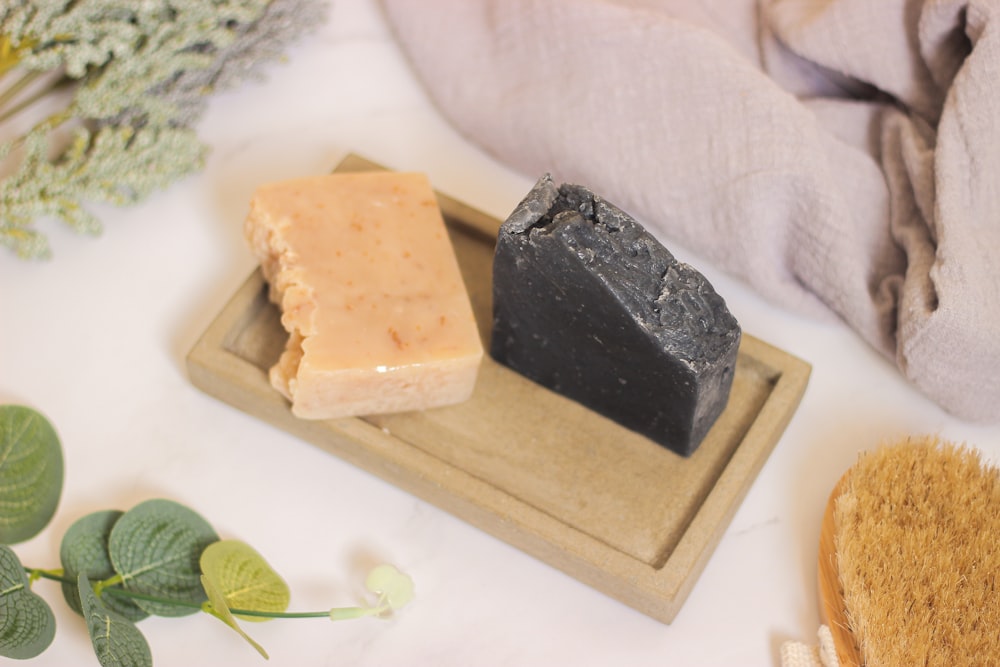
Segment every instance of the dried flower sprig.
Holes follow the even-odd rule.
[[[46,237],[32,227],[39,217],[56,217],[82,233],[97,233],[101,223],[83,207],[87,201],[128,205],[202,167],[207,148],[193,129],[211,93],[260,76],[260,64],[276,59],[292,41],[322,21],[323,0],[119,0],[13,0],[0,10],[0,127],[69,87],[73,90],[65,106],[40,119],[21,134],[0,144],[0,242],[25,259],[47,257],[50,252]]]

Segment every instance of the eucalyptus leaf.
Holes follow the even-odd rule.
[[[28,659],[38,656],[50,645],[54,637],[56,625],[54,615],[48,604],[31,590],[26,572],[17,556],[9,547],[0,545],[0,656],[16,659]]]
[[[414,596],[414,586],[412,578],[408,575],[399,571],[396,567],[390,564],[381,564],[371,570],[366,579],[366,586],[368,590],[379,595],[382,602],[392,610],[398,610],[410,602]]]
[[[148,642],[134,623],[111,610],[96,595],[89,580],[84,573],[78,576],[78,592],[81,602],[84,617],[96,656],[103,667],[152,667],[152,657]]]
[[[206,547],[219,539],[211,525],[193,510],[173,501],[162,499],[153,499],[141,503],[121,516],[111,530],[108,546],[111,562],[127,590],[186,603],[201,605],[207,598],[200,581],[199,557]],[[136,604],[149,613],[162,616],[181,616],[195,613],[199,609],[154,601],[136,600]]]
[[[200,564],[203,575],[220,591],[227,608],[271,612],[285,612],[290,602],[290,591],[286,582],[267,562],[259,553],[246,543],[236,540],[221,540],[208,546],[201,555]],[[261,621],[270,620],[265,617],[241,616],[244,620]]]
[[[85,515],[73,523],[65,533],[60,546],[60,559],[65,576],[75,582],[80,574],[84,574],[92,581],[100,581],[116,576],[108,551],[108,542],[111,531],[117,521],[124,513],[119,510],[104,510]],[[106,607],[131,621],[139,621],[149,615],[131,600],[117,596],[108,595],[101,598]],[[69,607],[78,613],[83,614],[77,583],[63,582],[62,587],[64,597]]]
[[[261,654],[266,659],[270,658],[263,647],[249,636],[239,625],[228,607],[224,594],[208,576],[202,575],[202,583],[208,598],[208,603],[204,608],[206,612],[219,619],[235,631]]]
[[[348,607],[334,608],[329,611],[329,618],[334,621],[353,619],[369,616],[383,616],[401,608],[410,602],[414,596],[414,585],[411,577],[390,564],[382,564],[373,568],[366,578],[365,584],[367,589],[378,596],[375,605],[364,607]]]
[[[14,544],[35,536],[49,523],[58,505],[62,490],[64,470],[63,453],[57,433],[45,417],[31,408],[17,405],[0,405],[0,544]]]

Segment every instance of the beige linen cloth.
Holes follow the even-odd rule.
[[[1000,419],[1000,64],[1000,0],[382,0],[390,25],[433,100],[459,131],[505,163],[534,178],[549,170],[557,180],[583,184],[634,215],[669,247],[671,240],[740,278],[774,301],[807,314],[835,313],[895,363],[911,382],[953,414],[982,422]]]

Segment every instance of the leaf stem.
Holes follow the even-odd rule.
[[[371,616],[378,616],[388,609],[377,605],[376,607],[357,607],[335,608],[328,611],[327,614],[331,620],[335,621],[342,620],[347,620]]]
[[[116,574],[109,578],[95,583],[94,582],[93,587],[95,594],[99,597],[102,595],[104,590],[112,590],[111,587],[123,583],[123,578],[120,574]]]
[[[61,581],[65,581],[64,570],[60,569],[48,570],[35,569],[24,567],[25,570],[29,577],[29,582],[32,583],[38,579],[43,578]]]
[[[314,612],[273,612],[256,610],[230,609],[231,614],[238,616],[278,619],[317,618],[329,618],[336,620],[376,615],[386,610],[380,607],[367,608],[357,607],[348,607]],[[201,609],[203,604],[196,602],[164,598],[116,587],[121,578],[117,575],[94,585],[97,596],[108,594],[115,596],[183,607]],[[69,584],[76,584],[74,580],[64,575],[63,570],[47,570],[24,567],[30,578],[43,578]]]
[[[60,79],[58,83],[38,91],[26,99],[21,101],[4,111],[0,112],[0,123],[6,121],[46,95],[54,91],[60,86],[64,84],[65,79]],[[54,113],[34,126],[32,130],[41,128],[52,129],[73,117],[75,110],[72,104],[62,111]]]
[[[303,612],[273,612],[253,610],[229,609],[233,615],[238,616],[279,619],[312,618],[324,618],[329,616],[329,611]]]
[[[37,70],[25,72],[15,81],[0,93],[0,109],[8,103],[22,90],[44,73]]]

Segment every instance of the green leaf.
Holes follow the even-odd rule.
[[[370,571],[366,579],[366,588],[379,597],[374,606],[362,607],[348,607],[334,608],[329,611],[329,618],[334,621],[354,619],[370,616],[381,616],[401,608],[410,602],[414,596],[414,587],[412,579],[406,574],[401,572],[394,566],[390,564],[383,564],[377,566]]]
[[[15,405],[0,405],[0,543],[11,544],[23,541],[35,536],[49,523],[58,505],[62,490],[63,478],[63,456],[59,438],[49,421],[38,412],[28,407]]]
[[[290,600],[290,591],[287,584],[259,553],[246,543],[236,540],[222,540],[209,545],[201,555],[200,563],[203,574],[221,593],[226,606],[231,609],[271,612],[284,612],[288,607]],[[244,620],[263,621],[268,618],[244,616]]]
[[[60,559],[65,576],[75,582],[80,574],[84,574],[92,581],[99,581],[111,578],[116,574],[108,552],[108,542],[111,531],[117,521],[124,513],[119,510],[105,510],[86,515],[72,524],[63,537],[60,548]],[[105,606],[131,621],[139,621],[149,615],[132,601],[122,597],[109,595],[101,598]],[[77,583],[62,583],[63,594],[68,605],[78,613],[83,614]]]
[[[140,593],[199,605],[207,599],[200,580],[199,558],[205,547],[219,539],[213,528],[199,515],[185,506],[169,500],[155,499],[141,503],[121,516],[112,528],[108,544],[111,561],[125,588]],[[164,616],[181,616],[195,613],[198,609],[154,601],[136,600],[136,604],[149,613]]]
[[[81,600],[83,613],[96,655],[101,665],[105,667],[152,667],[152,655],[146,639],[134,623],[111,610],[95,594],[90,582],[85,573],[78,576],[78,593]]]
[[[55,620],[53,612],[47,603],[30,589],[28,577],[17,555],[8,546],[0,546],[0,656],[17,659],[28,659],[38,656],[51,644],[55,633]]]
[[[414,585],[412,579],[392,565],[388,564],[382,564],[372,569],[366,579],[366,586],[368,590],[380,596],[380,602],[386,605],[390,610],[399,610],[414,598]]]
[[[202,575],[202,584],[209,600],[203,608],[206,612],[220,620],[235,631],[260,653],[266,659],[270,658],[263,647],[249,636],[239,625],[228,607],[224,594],[209,577]]]

